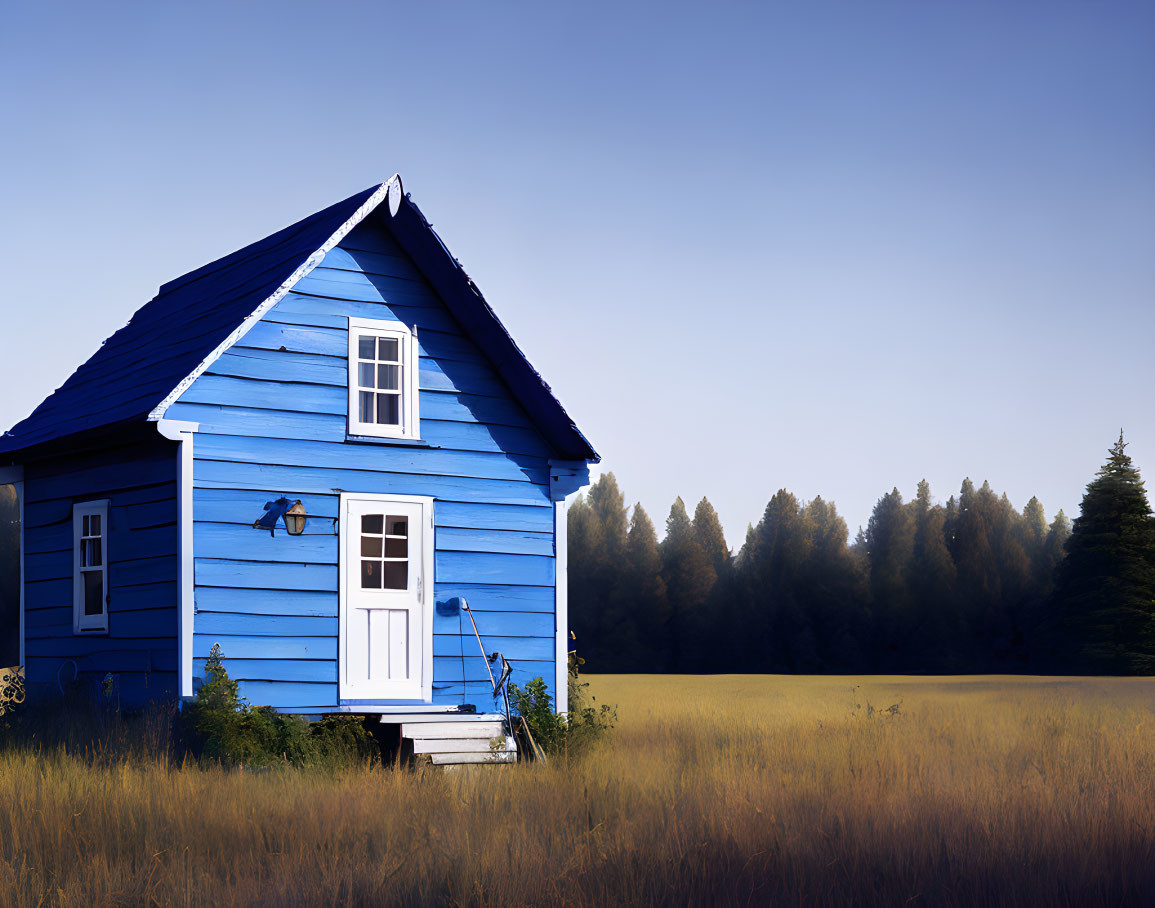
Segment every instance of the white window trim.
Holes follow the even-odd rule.
[[[91,634],[108,631],[109,547],[110,528],[108,519],[109,499],[75,503],[73,511],[73,525],[74,633]],[[81,549],[82,517],[99,515],[101,519],[101,539],[103,583],[102,600],[104,605],[101,615],[84,615],[84,590],[81,565]]]
[[[348,435],[353,436],[420,440],[419,396],[418,389],[419,358],[416,326],[410,327],[399,321],[362,319],[350,317],[348,333]],[[361,422],[358,418],[359,410],[357,368],[357,337],[368,333],[380,337],[397,338],[400,342],[402,362],[401,425],[393,426]]]

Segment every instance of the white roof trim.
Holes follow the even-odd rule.
[[[226,351],[240,340],[273,306],[287,295],[297,283],[319,265],[327,253],[337,245],[383,201],[394,187],[397,199],[401,194],[401,180],[398,173],[381,184],[347,221],[340,226],[325,243],[309,256],[277,290],[265,300],[167,395],[148,415],[148,420],[157,421],[163,418],[166,411],[195,380]]]

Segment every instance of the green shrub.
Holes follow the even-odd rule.
[[[186,706],[181,716],[180,743],[198,757],[231,765],[265,766],[280,763],[302,766],[325,766],[330,768],[376,761],[381,756],[376,743],[364,726],[360,717],[350,716],[331,717],[312,725],[302,717],[278,713],[271,706],[252,707],[240,696],[237,682],[229,678],[223,664],[219,645],[214,644],[206,663],[207,679],[198,692],[195,700]]]
[[[511,704],[525,720],[537,744],[549,755],[563,754],[568,755],[581,753],[612,729],[617,719],[616,708],[606,704],[596,705],[596,698],[587,693],[588,683],[580,680],[580,667],[585,661],[571,651],[568,663],[568,715],[560,715],[554,711],[546,684],[540,675],[521,688],[511,683],[509,688]]]

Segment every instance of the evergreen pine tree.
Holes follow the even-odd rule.
[[[714,508],[705,496],[696,507],[693,519],[693,530],[696,539],[717,573],[720,574],[730,561],[730,554],[719,518]]]
[[[608,640],[604,628],[606,604],[601,593],[601,582],[604,560],[603,555],[604,549],[601,525],[585,497],[579,494],[568,507],[567,526],[569,623],[581,649],[583,657],[604,669],[604,656],[612,651],[612,641]]]
[[[667,522],[666,536],[659,547],[663,566],[663,575],[671,611],[671,671],[684,671],[689,667],[696,644],[693,633],[698,629],[700,613],[716,580],[716,573],[708,557],[696,539],[693,527],[682,500],[679,496],[672,506]]]
[[[614,474],[610,472],[602,475],[592,484],[588,492],[588,503],[596,516],[602,531],[602,544],[604,548],[604,557],[616,561],[624,555],[628,524],[626,507],[623,494],[620,490]]]
[[[902,497],[896,487],[879,499],[870,517],[866,532],[866,542],[870,568],[870,584],[878,653],[884,666],[898,666],[906,657],[905,652],[916,617],[913,609],[909,583],[915,536],[915,524],[912,513],[904,506]]]
[[[656,672],[665,671],[670,647],[670,613],[665,583],[661,575],[662,565],[656,534],[652,522],[641,504],[634,507],[627,538],[626,561],[628,599],[636,617],[635,625],[637,633],[638,655],[631,671]]]
[[[1067,556],[1061,566],[1056,597],[1059,615],[1072,640],[1079,642],[1082,667],[1097,672],[1149,674],[1155,672],[1155,523],[1140,474],[1125,451],[1123,433],[1111,448],[1106,462],[1086,488],[1078,518],[1066,543]]]
[[[1049,527],[1046,539],[1044,543],[1044,555],[1052,571],[1051,584],[1054,582],[1053,573],[1066,555],[1066,543],[1072,531],[1072,523],[1061,508]]]
[[[924,479],[919,485],[915,503],[915,535],[912,554],[911,593],[915,601],[915,611],[920,616],[917,652],[911,654],[913,662],[907,666],[927,671],[961,670],[964,666],[957,651],[960,625],[956,592],[957,573],[947,545],[946,528],[948,513],[944,507],[931,504],[930,486]]]

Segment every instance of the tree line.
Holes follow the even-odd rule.
[[[968,478],[944,504],[935,502],[925,479],[909,502],[894,488],[877,501],[866,528],[850,542],[846,524],[832,503],[820,497],[804,502],[783,488],[773,496],[737,554],[729,552],[715,508],[703,497],[690,516],[680,496],[671,506],[662,543],[641,504],[628,508],[612,472],[603,475],[568,510],[570,623],[579,649],[593,670],[607,672],[917,672],[921,673],[1040,672],[1155,672],[1155,525],[1141,480],[1119,438],[1106,464],[1089,486],[1074,527],[1061,510],[1049,521],[1035,496],[1019,511],[985,482],[977,488]]]

